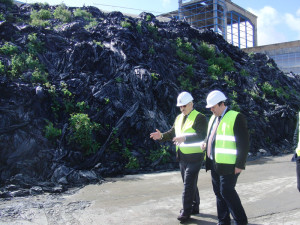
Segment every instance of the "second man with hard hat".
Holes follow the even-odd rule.
[[[245,117],[240,113],[230,109],[226,106],[225,102],[227,98],[221,91],[215,90],[208,94],[206,108],[209,108],[213,114],[210,119],[209,122],[206,141],[201,147],[206,150],[206,170],[211,170],[213,189],[216,196],[218,219],[218,224],[226,225],[230,225],[230,213],[232,216],[236,225],[244,225],[248,223],[247,217],[235,188],[239,174],[245,169],[245,165],[249,148],[249,138],[247,124]]]
[[[150,134],[150,138],[156,140],[167,141],[172,140],[176,146],[176,156],[179,163],[182,178],[184,185],[184,189],[182,195],[182,202],[183,206],[177,219],[183,222],[189,219],[192,214],[198,214],[199,210],[200,198],[197,186],[198,176],[204,157],[204,153],[200,146],[206,135],[207,123],[205,116],[194,109],[193,104],[193,98],[189,92],[183,92],[178,95],[177,102],[177,107],[180,107],[181,114],[176,117],[173,127],[168,131],[162,134],[157,128],[156,131]]]

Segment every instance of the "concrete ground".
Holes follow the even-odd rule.
[[[177,217],[181,208],[181,196],[183,185],[179,171],[140,175],[133,175],[112,179],[108,182],[100,185],[90,185],[83,188],[71,195],[62,195],[55,197],[55,203],[50,207],[42,203],[42,196],[38,197],[36,201],[40,200],[42,206],[28,209],[26,216],[17,217],[13,219],[0,219],[0,224],[43,224],[118,225],[122,224],[131,225],[167,225],[180,224]],[[296,181],[295,162],[291,162],[292,154],[280,157],[266,157],[247,163],[246,169],[239,177],[236,188],[240,196],[243,205],[248,216],[249,224],[255,225],[262,224],[287,224],[300,225],[300,194],[296,187]],[[212,188],[210,174],[201,169],[199,176],[198,184],[201,200],[199,215],[194,215],[184,224],[199,224],[208,225],[217,223],[215,198]]]

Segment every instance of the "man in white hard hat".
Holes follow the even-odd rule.
[[[241,113],[231,110],[225,105],[226,97],[221,91],[215,90],[208,94],[206,108],[209,108],[213,114],[210,119],[207,132],[207,137],[205,142],[201,147],[206,150],[206,170],[211,170],[213,188],[217,201],[218,224],[230,225],[230,214],[232,215],[235,224],[244,225],[248,223],[247,217],[238,195],[235,189],[236,182],[239,175],[245,168],[246,161],[249,148],[249,138],[247,124],[245,117]]]
[[[150,133],[150,138],[156,140],[167,141],[172,140],[176,146],[176,156],[179,163],[182,178],[184,185],[184,189],[182,195],[182,202],[183,206],[177,219],[183,222],[189,219],[192,214],[199,214],[200,198],[197,186],[198,176],[204,157],[204,153],[200,146],[206,135],[207,125],[207,121],[204,115],[200,113],[193,108],[193,98],[189,92],[181,92],[177,99],[177,106],[180,108],[181,114],[177,116],[173,126],[169,131],[162,133],[156,128],[156,132]]]
[[[297,142],[297,146],[295,152],[296,167],[297,181],[297,187],[300,193],[300,111],[298,114],[296,129],[295,132],[295,139]]]

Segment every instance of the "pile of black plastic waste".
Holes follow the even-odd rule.
[[[256,157],[262,154],[278,155],[293,152],[293,136],[296,123],[296,114],[300,107],[300,81],[299,76],[292,74],[287,75],[280,71],[274,61],[264,54],[248,54],[229,44],[220,36],[211,31],[201,31],[191,27],[188,23],[171,19],[165,22],[148,13],[142,13],[136,18],[126,16],[119,12],[104,13],[95,7],[69,8],[63,5],[53,6],[42,4],[7,5],[0,3],[0,168],[0,197],[20,196],[48,192],[61,192],[71,187],[100,182],[106,177],[132,173],[149,172],[176,169],[175,149],[172,143],[155,142],[148,137],[156,128],[164,132],[171,127],[179,110],[176,106],[177,95],[182,91],[190,91],[195,99],[195,108],[203,113],[208,117],[212,114],[205,107],[206,95],[212,90],[217,89],[223,91],[230,99],[228,103],[247,117],[251,143],[250,157]]]

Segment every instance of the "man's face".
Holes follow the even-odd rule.
[[[193,107],[193,103],[191,102],[187,103],[186,105],[180,106],[180,111],[185,115],[187,115],[192,111]]]
[[[217,117],[221,116],[224,110],[223,104],[224,106],[223,102],[220,106],[217,104],[210,108],[211,112]]]

